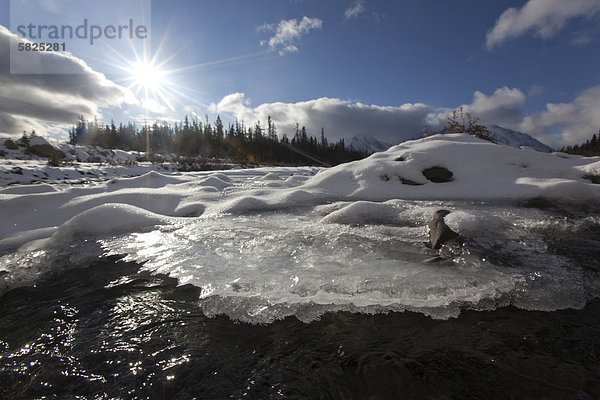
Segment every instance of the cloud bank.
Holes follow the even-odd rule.
[[[561,145],[568,145],[579,144],[591,138],[592,134],[597,133],[600,127],[600,85],[589,88],[586,90],[569,103],[546,103],[546,110],[524,117],[519,126],[522,131],[527,132],[540,137],[545,137],[547,141]],[[551,133],[556,130],[558,133]]]
[[[513,88],[503,87],[496,90],[489,96],[482,92],[476,91],[473,96],[473,101],[469,104],[462,104],[464,111],[478,117],[482,123],[489,125],[499,125],[507,128],[518,129],[524,117],[522,111],[522,107],[526,100],[526,96],[519,88]],[[433,128],[436,129],[445,125],[452,109],[440,109],[429,114],[427,118],[427,124]]]
[[[218,113],[229,113],[248,124],[253,124],[257,121],[266,122],[269,115],[277,125],[279,135],[286,134],[291,137],[295,132],[296,123],[306,127],[310,134],[318,136],[323,126],[328,137],[332,139],[349,138],[358,134],[369,134],[391,142],[398,142],[413,137],[421,131],[426,117],[429,111],[429,107],[420,103],[409,103],[399,106],[387,106],[371,105],[334,98],[324,98],[294,103],[287,103],[279,102],[262,104],[254,108],[250,106],[250,102],[243,93],[234,93],[224,97],[218,104],[212,104],[212,111]]]
[[[437,108],[421,103],[407,103],[400,106],[389,106],[371,105],[334,98],[322,98],[296,103],[286,103],[282,102],[266,103],[253,107],[243,92],[226,95],[219,103],[210,105],[210,111],[214,113],[225,113],[243,121],[248,125],[253,125],[258,121],[265,123],[269,115],[276,124],[279,136],[287,133],[288,137],[295,133],[296,123],[306,127],[310,134],[317,136],[323,126],[328,137],[335,140],[342,138],[349,139],[356,135],[366,134],[391,143],[398,143],[421,136],[423,126],[428,125],[433,130],[444,126],[453,108],[458,108],[460,104],[450,108]],[[465,111],[477,116],[484,125],[496,125],[530,134],[539,140],[553,147],[580,143],[590,138],[600,127],[600,85],[584,91],[569,103],[548,103],[545,110],[529,114],[524,113],[523,108],[527,100],[527,95],[518,88],[501,87],[489,95],[479,91],[474,92],[472,103],[462,105]]]
[[[259,27],[258,30],[275,33],[268,40],[264,40],[259,43],[263,46],[268,45],[269,51],[278,51],[280,55],[300,51],[296,45],[302,37],[312,30],[317,30],[322,29],[323,20],[316,18],[311,18],[304,16],[300,22],[295,19],[283,20],[276,24],[266,24]]]
[[[488,31],[486,38],[486,46],[488,51],[509,39],[513,39],[532,31],[536,36],[546,39],[556,35],[564,26],[568,20],[578,17],[591,17],[600,13],[600,1],[596,0],[529,0],[522,8],[509,8],[501,14],[493,28]]]
[[[94,71],[83,61],[73,56],[50,52],[40,53],[43,63],[63,66],[70,71],[75,70],[81,73],[74,74],[18,75],[10,73],[10,41],[13,34],[6,28],[0,24],[0,133],[15,135],[35,129],[42,134],[45,129],[58,134],[59,130],[51,127],[72,125],[80,114],[90,119],[99,114],[99,108],[110,106],[118,106],[124,103],[136,104],[137,101],[131,91],[112,82],[102,74]],[[20,67],[13,65],[16,71]]]

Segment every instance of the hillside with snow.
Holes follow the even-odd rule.
[[[529,135],[524,133],[512,130],[495,125],[487,126],[489,132],[488,136],[497,143],[517,148],[524,147],[529,147],[537,151],[549,153],[554,151],[554,149],[540,142]]]
[[[347,146],[352,150],[360,152],[366,154],[372,154],[378,152],[385,151],[393,145],[379,140],[372,136],[366,135],[356,135],[352,137]]]

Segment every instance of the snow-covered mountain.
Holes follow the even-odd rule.
[[[355,135],[350,141],[348,145],[349,148],[355,151],[359,151],[365,153],[371,154],[376,152],[385,151],[393,145],[379,140],[371,136],[365,135]]]
[[[537,151],[544,152],[553,152],[554,149],[540,142],[529,135],[524,133],[512,130],[495,125],[492,125],[487,127],[489,131],[489,137],[493,140],[498,143],[517,148],[524,147],[530,147]]]

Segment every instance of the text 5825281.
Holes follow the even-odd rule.
[[[19,42],[17,47],[19,51],[32,51],[36,52],[55,51],[66,51],[66,43],[47,43],[41,42],[43,43],[31,42]]]

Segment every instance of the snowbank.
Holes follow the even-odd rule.
[[[454,134],[450,135],[438,135],[394,146],[385,152],[375,154],[366,159],[325,170],[305,185],[305,190],[327,190],[328,195],[337,198],[346,198],[376,201],[383,201],[396,198],[427,200],[477,200],[514,201],[538,198],[575,203],[600,204],[600,186],[592,184],[590,180],[583,177],[587,174],[596,174],[600,167],[600,158],[586,158],[580,157],[564,158],[559,154],[549,154],[513,148],[484,141],[469,135]],[[433,183],[424,176],[423,171],[434,167],[442,167],[452,172],[451,182]]]
[[[147,162],[145,153],[106,148],[59,143],[53,140],[38,136],[29,137],[27,144],[22,139],[0,137],[0,187],[18,184],[50,183],[85,184],[92,182],[103,181],[115,177],[130,177],[143,175],[150,171],[169,172],[174,172],[182,170],[214,170],[237,167],[237,165],[224,163],[220,160],[204,162],[200,164],[188,165],[187,161],[182,164],[180,159],[173,154],[152,154],[153,163]]]

